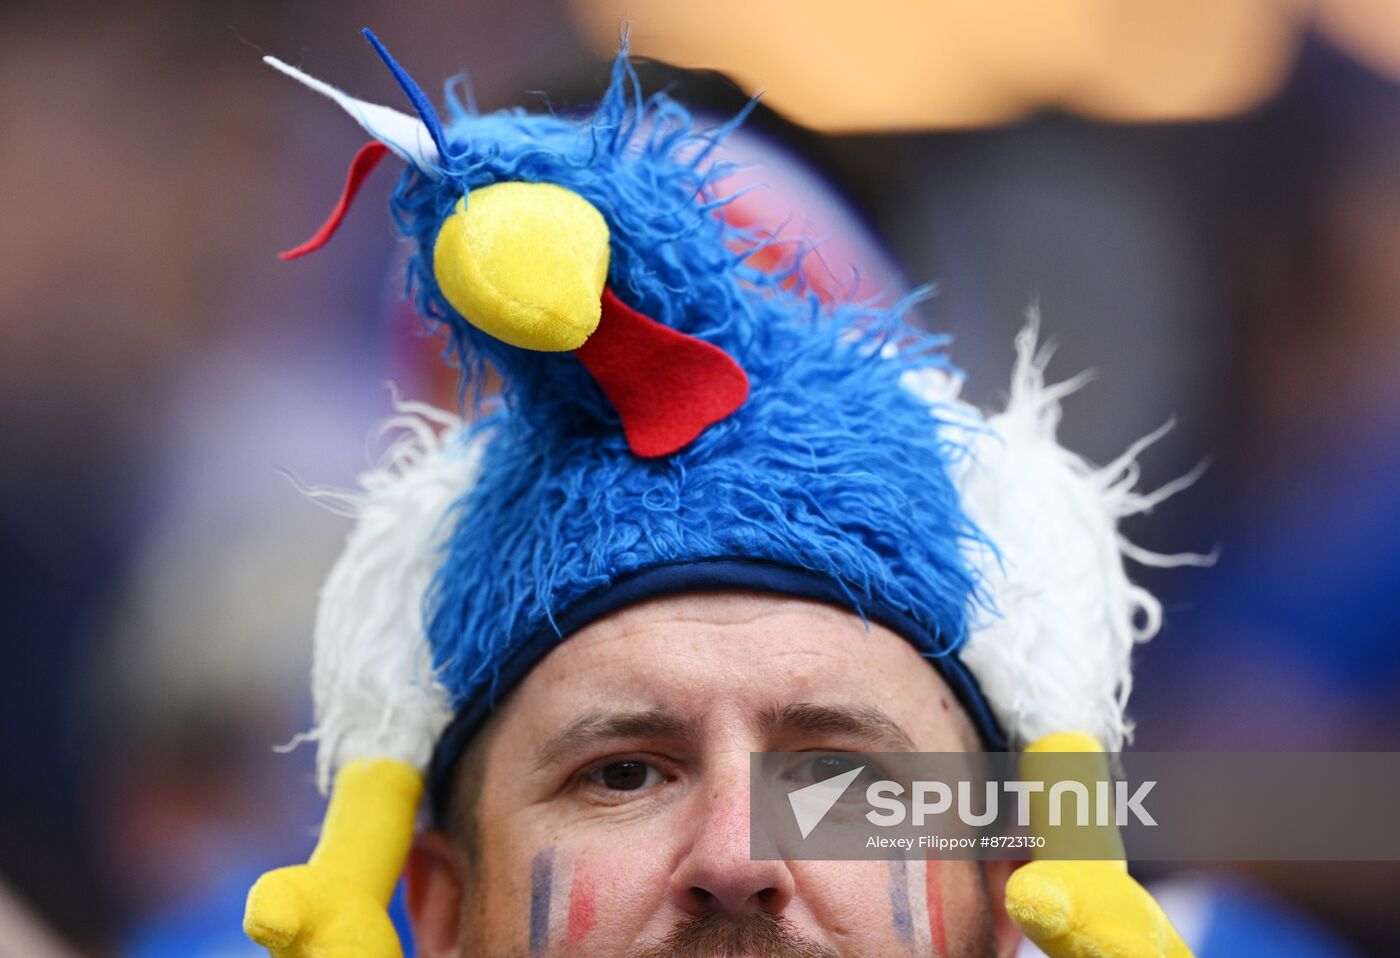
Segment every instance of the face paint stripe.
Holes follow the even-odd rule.
[[[535,956],[542,955],[548,943],[551,886],[553,881],[554,863],[554,848],[551,847],[537,854],[532,863],[531,876],[532,886],[530,910],[530,955]]]
[[[592,928],[596,917],[595,906],[596,887],[591,877],[576,868],[573,875],[572,885],[568,908],[567,933],[568,941],[579,942],[588,935]]]
[[[906,949],[913,951],[914,941],[908,883],[908,873],[904,860],[892,860],[888,862],[888,890],[892,913],[892,920],[895,930]]]
[[[943,956],[947,954],[947,944],[943,910],[942,877],[942,861],[930,859],[925,864],[926,899],[930,939],[936,955]]]
[[[553,863],[549,912],[552,939],[557,940],[563,936],[568,917],[572,890],[574,865],[571,858],[566,854],[559,851],[556,846]]]
[[[911,924],[915,939],[915,953],[921,955],[929,955],[933,952],[929,926],[925,910],[926,896],[926,870],[922,860],[906,860],[906,872],[908,877],[909,897],[911,908]]]

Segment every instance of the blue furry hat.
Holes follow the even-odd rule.
[[[384,464],[341,500],[359,520],[321,595],[314,682],[322,784],[348,759],[377,754],[427,768],[437,805],[463,745],[505,693],[567,635],[615,609],[652,597],[704,589],[760,589],[836,603],[895,630],[921,651],[949,682],[991,749],[1040,728],[1084,728],[1114,747],[1122,741],[1127,649],[1155,625],[1155,603],[1124,578],[1115,521],[1156,501],[1131,493],[1132,456],[1098,472],[1053,442],[1062,389],[1045,388],[1032,332],[1023,344],[1011,409],[991,419],[962,403],[940,340],[904,323],[899,308],[820,303],[791,270],[774,274],[747,265],[757,241],[717,216],[715,145],[743,119],[705,130],[664,93],[643,99],[624,47],[597,110],[579,117],[469,112],[449,93],[446,119],[371,36],[418,112],[416,118],[352,98],[273,59],[271,64],[335,99],[376,138],[356,160],[338,214],[296,256],[325,242],[372,161],[387,150],[409,163],[391,205],[397,226],[413,242],[409,286],[423,318],[449,335],[451,357],[467,371],[466,416],[401,403],[400,436]],[[640,420],[669,422],[711,391],[704,378],[679,389],[672,381],[676,355],[716,362],[743,384],[722,409],[710,408],[661,454],[640,446],[633,428]],[[537,276],[565,290],[543,306],[530,300]],[[541,339],[576,322],[588,342]],[[593,314],[561,318],[559,303],[580,303]],[[502,377],[499,395],[483,394],[488,368]],[[1051,541],[1018,543],[1043,527]],[[512,248],[515,224],[531,238]],[[578,252],[595,233],[604,248]],[[1076,676],[1063,677],[1066,650]]]
[[[976,580],[965,559],[964,540],[976,535],[948,475],[947,458],[957,451],[940,437],[929,406],[899,386],[905,371],[945,365],[937,340],[902,323],[897,311],[847,305],[828,313],[811,293],[744,264],[754,242],[715,214],[711,185],[728,170],[704,161],[723,130],[697,131],[685,109],[662,94],[643,101],[624,55],[596,112],[576,120],[511,111],[481,118],[454,109],[447,120],[440,179],[409,168],[394,196],[394,218],[416,243],[409,274],[420,313],[445,327],[461,365],[476,372],[486,362],[502,374],[504,404],[476,427],[490,432],[479,481],[454,505],[444,559],[428,594],[427,635],[457,717],[437,754],[441,771],[500,697],[565,636],[607,612],[643,598],[694,589],[759,587],[837,602],[896,629],[941,664],[976,717],[989,718],[971,681],[950,656],[964,642]],[[434,275],[434,242],[445,215],[460,197],[492,183],[547,182],[576,192],[603,213],[612,240],[608,284],[624,302],[658,322],[722,349],[742,367],[751,386],[743,405],[671,456],[647,460],[632,453],[608,398],[574,355],[521,349],[485,334],[448,304]],[[982,721],[984,736],[1000,741],[995,725]]]

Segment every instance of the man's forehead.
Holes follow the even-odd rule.
[[[608,740],[641,739],[698,741],[724,724],[769,740],[804,734],[838,736],[853,747],[875,750],[906,750],[929,738],[930,725],[966,724],[953,696],[930,663],[899,635],[838,608],[808,600],[757,593],[725,592],[673,596],[629,607],[580,630],[550,653],[527,677],[509,705],[519,732],[509,737],[540,762]]]
[[[666,624],[687,624],[696,626],[731,627],[757,625],[767,621],[793,617],[825,622],[836,628],[864,629],[864,621],[854,612],[811,599],[770,592],[725,589],[710,591],[680,593],[657,597],[623,607],[591,623],[576,634],[600,633],[610,635]]]
[[[857,696],[876,702],[891,673],[920,663],[920,656],[906,641],[879,626],[868,627],[857,615],[826,604],[780,595],[728,591],[657,598],[610,614],[579,630],[547,655],[527,677],[524,686],[547,686],[549,701],[574,708],[571,699],[605,696],[609,705],[620,696],[632,707],[676,708],[688,699],[748,698],[748,710],[802,700],[806,691],[829,696],[831,690],[854,688]]]

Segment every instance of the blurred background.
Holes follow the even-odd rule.
[[[311,723],[306,680],[316,590],[346,527],[301,497],[288,479],[344,487],[374,457],[373,425],[387,410],[389,377],[410,396],[442,399],[449,381],[401,300],[400,248],[384,210],[397,170],[385,163],[327,251],[289,265],[273,255],[310,235],[332,205],[362,132],[339,111],[257,62],[270,52],[368,100],[401,105],[396,86],[357,32],[370,24],[426,88],[465,71],[482,109],[584,105],[601,91],[625,16],[650,89],[669,83],[687,103],[723,119],[761,90],[763,105],[734,149],[770,187],[731,214],[820,236],[829,294],[889,292],[934,281],[920,321],[951,334],[975,401],[998,403],[1027,305],[1039,304],[1060,378],[1092,367],[1098,378],[1068,405],[1064,441],[1099,462],[1172,417],[1177,428],[1147,455],[1145,481],[1159,484],[1210,458],[1206,478],[1129,531],[1156,551],[1221,549],[1214,570],[1140,571],[1167,606],[1166,628],[1140,655],[1134,707],[1141,749],[1400,749],[1400,355],[1400,6],[1388,0],[1110,0],[832,3],[630,0],[479,0],[473,3],[37,3],[0,5],[0,263],[0,419],[7,446],[0,470],[0,628],[15,659],[0,671],[0,955],[255,956],[237,929],[250,877],[307,853],[320,815],[309,749],[271,751]],[[1164,880],[1234,888],[1306,928],[1335,955],[1400,953],[1400,879],[1394,866],[1244,866]]]

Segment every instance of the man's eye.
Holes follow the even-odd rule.
[[[789,768],[784,777],[787,781],[797,784],[815,784],[856,769],[867,763],[858,756],[826,753],[802,758]]]
[[[662,779],[660,772],[650,764],[637,760],[624,760],[609,763],[589,773],[588,779],[601,787],[615,791],[635,791],[645,787],[659,784]]]

